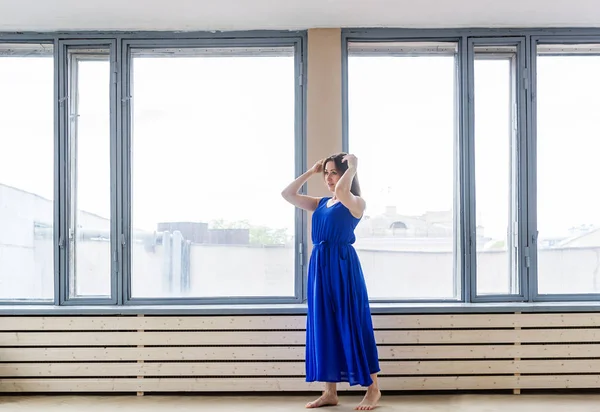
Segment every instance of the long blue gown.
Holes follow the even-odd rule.
[[[373,329],[366,285],[359,259],[353,245],[355,241],[354,231],[360,219],[355,218],[347,208],[340,202],[328,207],[327,203],[330,198],[322,198],[312,216],[312,239],[314,246],[309,263],[308,271],[307,300],[308,306],[306,336],[306,382],[347,382],[351,385],[369,386],[372,382],[370,374],[379,372],[378,354]]]

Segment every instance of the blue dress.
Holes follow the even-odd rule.
[[[378,354],[373,329],[366,285],[358,256],[353,246],[355,239],[354,231],[360,219],[355,218],[347,208],[340,202],[328,207],[327,203],[330,198],[322,198],[312,216],[312,239],[314,246],[309,262],[308,273],[307,298],[308,308],[306,334],[306,382],[347,382],[351,385],[369,386],[372,382],[370,374],[380,372]]]

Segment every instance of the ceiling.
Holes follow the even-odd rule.
[[[300,29],[326,27],[404,27],[408,28],[457,27],[600,27],[600,0],[0,0],[0,31],[133,30],[155,30],[184,31],[205,30]]]

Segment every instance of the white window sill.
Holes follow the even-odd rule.
[[[278,315],[282,314],[301,315],[306,314],[306,304],[262,304],[226,305],[152,305],[108,306],[81,306],[23,305],[0,305],[0,316],[17,315],[133,315],[141,314],[150,315]],[[528,303],[511,303],[504,302],[500,303],[371,303],[371,314],[399,314],[422,313],[436,314],[451,313],[500,313],[523,312],[593,312],[600,311],[600,302],[550,302]]]

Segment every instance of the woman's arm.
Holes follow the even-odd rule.
[[[351,193],[352,182],[357,172],[357,159],[355,155],[350,154],[345,156],[342,161],[348,163],[348,168],[337,182],[335,190],[335,196],[342,204],[348,208],[354,217],[361,218],[366,207],[366,202],[362,198]]]
[[[282,197],[291,204],[299,208],[309,211],[313,211],[317,208],[320,198],[299,194],[298,192],[304,183],[312,176],[321,172],[322,170],[322,161],[318,161],[314,166],[289,184],[281,193]]]

